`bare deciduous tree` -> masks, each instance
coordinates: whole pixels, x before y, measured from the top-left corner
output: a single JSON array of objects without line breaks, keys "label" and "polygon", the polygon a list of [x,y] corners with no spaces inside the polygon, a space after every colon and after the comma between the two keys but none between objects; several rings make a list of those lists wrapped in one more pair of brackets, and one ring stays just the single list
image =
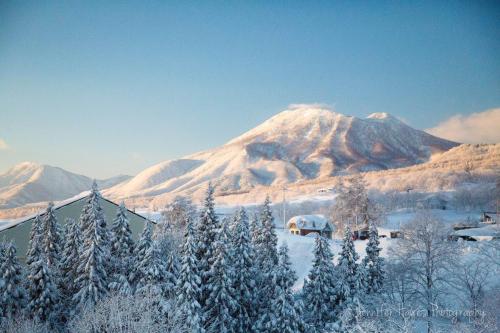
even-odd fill
[{"label": "bare deciduous tree", "polygon": [[419,302],[425,307],[427,320],[427,332],[432,332],[432,322],[433,306],[438,303],[441,296],[446,290],[446,283],[450,269],[455,265],[456,259],[456,244],[451,242],[447,241],[448,231],[444,226],[444,223],[440,221],[428,211],[419,211],[412,222],[403,229],[404,239],[400,240],[392,249],[391,253],[395,260],[409,263],[407,272],[414,292]]},{"label": "bare deciduous tree", "polygon": [[468,304],[470,310],[474,313],[483,306],[489,283],[489,279],[494,272],[490,264],[486,260],[476,257],[469,260],[462,260],[456,265],[453,271],[454,274],[450,274],[450,283],[454,285],[457,290],[461,292],[460,295],[465,304]]}]

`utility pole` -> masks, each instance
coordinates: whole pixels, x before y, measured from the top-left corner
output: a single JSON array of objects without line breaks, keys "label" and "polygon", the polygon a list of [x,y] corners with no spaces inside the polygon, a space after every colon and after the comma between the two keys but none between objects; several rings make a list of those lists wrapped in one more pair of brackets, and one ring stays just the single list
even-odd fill
[{"label": "utility pole", "polygon": [[282,198],[283,220],[284,231],[285,229],[286,231],[286,193],[287,189],[286,186],[283,186],[282,189],[283,193]]}]

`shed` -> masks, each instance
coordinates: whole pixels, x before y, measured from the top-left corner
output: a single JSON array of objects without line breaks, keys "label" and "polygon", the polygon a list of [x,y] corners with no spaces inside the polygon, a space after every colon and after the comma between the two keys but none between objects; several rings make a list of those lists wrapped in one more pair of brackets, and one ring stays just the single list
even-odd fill
[{"label": "shed", "polygon": [[495,218],[497,214],[497,212],[495,212],[489,211],[491,212],[486,211],[481,214],[481,216],[480,221],[484,223],[494,224],[496,223],[496,219]]}]

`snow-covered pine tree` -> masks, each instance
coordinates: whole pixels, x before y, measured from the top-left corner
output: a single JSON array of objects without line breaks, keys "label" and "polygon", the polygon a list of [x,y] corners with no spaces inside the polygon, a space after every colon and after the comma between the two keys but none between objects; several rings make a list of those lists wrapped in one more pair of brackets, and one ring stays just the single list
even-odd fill
[{"label": "snow-covered pine tree", "polygon": [[335,292],[336,278],[335,267],[333,263],[333,257],[328,240],[320,236],[315,238],[314,256],[313,265],[304,284],[303,293],[303,298],[305,305],[305,320],[310,326],[320,330],[333,324],[335,320],[334,311],[336,296]]},{"label": "snow-covered pine tree", "polygon": [[261,231],[262,227],[257,213],[253,213],[251,216],[249,224],[250,228],[250,232],[253,248],[258,243],[259,235]]},{"label": "snow-covered pine tree", "polygon": [[235,322],[235,332],[243,333],[250,332],[252,325],[252,320],[255,316],[255,308],[257,300],[254,295],[256,284],[255,278],[256,274],[256,269],[254,265],[254,253],[251,238],[247,214],[244,208],[240,208],[234,216],[232,232],[231,236],[233,251],[233,288],[235,293],[236,303],[236,310],[233,315]]},{"label": "snow-covered pine tree", "polygon": [[278,264],[277,243],[277,236],[274,227],[274,219],[271,210],[269,197],[266,198],[260,214],[260,229],[257,233],[254,242],[255,258],[257,270],[257,283],[260,287],[257,293],[257,317],[255,321],[257,324],[263,322],[271,310],[269,301],[276,292],[276,282],[274,278],[275,270]]},{"label": "snow-covered pine tree", "polygon": [[267,196],[260,212],[260,230],[257,232],[255,244],[256,255],[261,264],[271,265],[272,267],[276,266],[278,262],[277,245],[277,236],[275,231],[274,220],[271,209],[271,202],[269,197]]},{"label": "snow-covered pine tree", "polygon": [[123,202],[122,202],[117,210],[116,215],[111,228],[111,253],[113,257],[122,258],[126,258],[130,257],[133,253],[134,249],[134,242],[132,236],[132,232],[130,229],[129,221],[127,215],[127,210]]},{"label": "snow-covered pine tree", "polygon": [[20,314],[26,304],[27,298],[26,292],[24,288],[24,275],[23,270],[16,256],[16,247],[11,241],[7,244],[2,243],[0,246],[0,303],[0,323],[5,319],[12,318]]},{"label": "snow-covered pine tree", "polygon": [[[60,304],[60,294],[57,288],[57,280],[51,269],[47,264],[47,260],[43,248],[43,236],[35,233],[34,237],[30,241],[30,262],[28,266],[28,292],[29,296],[28,311],[29,315],[37,321],[46,322],[53,326],[59,322]],[[34,224],[33,228],[38,228]]]},{"label": "snow-covered pine tree", "polygon": [[201,294],[201,278],[197,256],[197,243],[193,221],[188,217],[186,221],[186,229],[182,253],[181,267],[178,284],[178,302],[181,314],[188,332],[197,333],[204,333],[202,308],[200,304]]},{"label": "snow-covered pine tree", "polygon": [[220,228],[220,232],[216,240],[215,252],[214,254],[215,260],[211,268],[208,281],[205,289],[209,292],[205,305],[205,326],[208,332],[221,333],[225,333],[234,332],[235,319],[232,315],[235,313],[237,300],[235,297],[235,292],[231,283],[234,275],[233,267],[231,261],[232,255],[227,223],[223,223]]},{"label": "snow-covered pine tree", "polygon": [[91,192],[83,209],[81,217],[81,224],[83,237],[83,241],[80,258],[77,270],[77,278],[75,282],[79,290],[72,298],[77,309],[88,306],[92,307],[108,293],[108,277],[107,270],[109,267],[108,261],[110,252],[109,245],[109,233],[106,227],[106,223],[102,209],[99,202],[100,196],[96,182],[94,181]]},{"label": "snow-covered pine tree", "polygon": [[377,221],[381,215],[381,211],[368,196],[365,182],[363,176],[358,174],[348,178],[348,186],[342,178],[337,187],[338,196],[337,196],[332,212],[333,216],[332,220],[337,221],[336,223],[339,230],[343,230],[349,221],[355,222],[358,225],[363,226],[368,226],[370,222]]},{"label": "snow-covered pine tree", "polygon": [[[1,268],[1,263],[5,261],[6,249],[6,244],[5,240],[1,241],[0,242],[0,266]],[[0,287],[4,286],[3,285],[2,276],[3,275],[1,271],[0,274]],[[1,299],[0,297],[0,301],[1,303]]]},{"label": "snow-covered pine tree", "polygon": [[134,255],[134,264],[132,268],[132,273],[130,279],[134,288],[142,277],[142,273],[139,268],[142,261],[151,246],[152,246],[153,242],[152,235],[153,237],[153,225],[150,221],[145,222],[143,230],[139,238],[139,240],[135,248]]},{"label": "snow-covered pine tree", "polygon": [[111,234],[107,227],[107,223],[100,202],[101,195],[98,188],[96,181],[94,181],[92,185],[91,191],[89,195],[83,208],[80,218],[82,234],[87,229],[88,221],[97,221],[99,225],[100,235],[105,252],[106,250],[106,255],[110,256],[110,239]]},{"label": "snow-covered pine tree", "polygon": [[51,201],[43,215],[42,224],[42,250],[44,253],[47,261],[47,265],[51,270],[54,275],[59,276],[59,267],[61,259],[61,255],[63,244],[61,229],[56,218],[54,209],[54,205]]},{"label": "snow-covered pine tree", "polygon": [[69,218],[66,222],[66,234],[61,263],[61,292],[65,298],[70,299],[76,293],[78,289],[75,283],[80,256],[80,251],[82,247],[82,236],[79,221]]},{"label": "snow-covered pine tree", "polygon": [[[158,244],[160,251],[161,258],[165,258],[167,272],[165,280],[166,288],[169,291],[166,298],[171,298],[175,296],[175,289],[180,271],[180,247],[183,245],[179,243],[182,238],[180,233],[185,227],[185,222],[178,221],[177,226],[173,226],[166,220],[157,226],[153,237]],[[191,218],[189,214],[186,214],[186,218]],[[182,228],[178,227],[182,225]]]},{"label": "snow-covered pine tree", "polygon": [[356,311],[358,311],[361,305],[361,299],[364,288],[363,282],[364,282],[363,270],[356,261],[360,258],[359,257],[355,250],[354,246],[352,233],[350,227],[346,226],[345,232],[343,240],[342,249],[336,269],[338,281],[336,288],[337,315],[341,315],[344,310],[344,316],[348,315],[354,318]]},{"label": "snow-covered pine tree", "polygon": [[123,202],[118,207],[116,215],[111,228],[111,261],[110,284],[109,283],[110,290],[117,292],[123,295],[132,295],[133,291],[130,282],[130,273],[133,263],[134,243],[127,216],[127,210]]},{"label": "snow-covered pine tree", "polygon": [[261,318],[261,322],[257,323],[257,332],[284,333],[296,333],[305,331],[305,327],[302,316],[301,304],[294,299],[292,288],[297,278],[295,273],[292,268],[286,244],[283,244],[280,248],[278,253],[279,259],[278,265],[273,275],[276,282],[275,296],[270,299],[270,312],[265,316]]},{"label": "snow-covered pine tree", "polygon": [[199,264],[199,269],[202,280],[202,296],[200,301],[203,311],[206,311],[206,301],[211,291],[208,289],[207,284],[213,271],[212,266],[215,260],[215,249],[219,232],[220,224],[215,211],[213,194],[214,196],[214,187],[209,183],[204,202],[203,207],[201,211],[196,230],[196,236],[198,244],[197,251],[197,257]]},{"label": "snow-covered pine tree", "polygon": [[377,227],[371,222],[369,232],[369,240],[366,249],[366,255],[363,259],[363,265],[365,274],[366,292],[369,294],[374,294],[380,291],[382,287],[384,278],[383,260],[380,256],[379,237]]},{"label": "snow-covered pine tree", "polygon": [[162,303],[157,304],[162,312],[167,310],[165,301],[167,293],[166,276],[167,274],[166,263],[160,254],[160,251],[157,242],[153,242],[146,252],[145,255],[140,262],[138,268],[140,278],[139,279],[136,286],[136,294],[147,296],[151,296],[156,299],[160,299]]},{"label": "snow-covered pine tree", "polygon": [[38,255],[39,248],[35,249],[35,245],[40,247],[39,241],[42,236],[42,223],[41,219],[38,214],[33,220],[31,227],[29,239],[28,247],[26,255],[26,264],[29,266],[33,260],[38,260],[38,257],[35,257],[35,255]]},{"label": "snow-covered pine tree", "polygon": [[166,258],[166,274],[165,279],[166,297],[170,298],[175,296],[175,292],[179,277],[180,271],[180,261],[178,251],[170,251]]}]

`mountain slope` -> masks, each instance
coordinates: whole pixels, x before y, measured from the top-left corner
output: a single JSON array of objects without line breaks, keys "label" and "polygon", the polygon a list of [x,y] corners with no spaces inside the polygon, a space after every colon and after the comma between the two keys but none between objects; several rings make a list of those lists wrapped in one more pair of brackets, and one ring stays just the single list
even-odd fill
[{"label": "mountain slope", "polygon": [[211,181],[216,184],[219,194],[227,194],[249,190],[257,186],[282,185],[359,171],[383,170],[408,166],[428,161],[432,154],[445,151],[459,144],[438,138],[410,127],[397,119],[385,113],[374,114],[365,119],[342,115],[320,106],[298,105],[280,113],[253,129],[217,148],[194,154],[178,160],[167,161],[147,169],[130,180],[105,191],[105,194],[114,198],[154,197],[164,195],[183,194],[190,195],[203,190],[207,182]]},{"label": "mountain slope", "polygon": [[[91,187],[92,179],[88,177],[69,172],[61,168],[29,162],[24,162],[15,166],[0,176],[0,209],[16,207],[32,203],[61,200],[68,198],[87,190]],[[102,188],[113,186],[123,181],[128,180],[131,176],[119,176],[97,182]]]}]

